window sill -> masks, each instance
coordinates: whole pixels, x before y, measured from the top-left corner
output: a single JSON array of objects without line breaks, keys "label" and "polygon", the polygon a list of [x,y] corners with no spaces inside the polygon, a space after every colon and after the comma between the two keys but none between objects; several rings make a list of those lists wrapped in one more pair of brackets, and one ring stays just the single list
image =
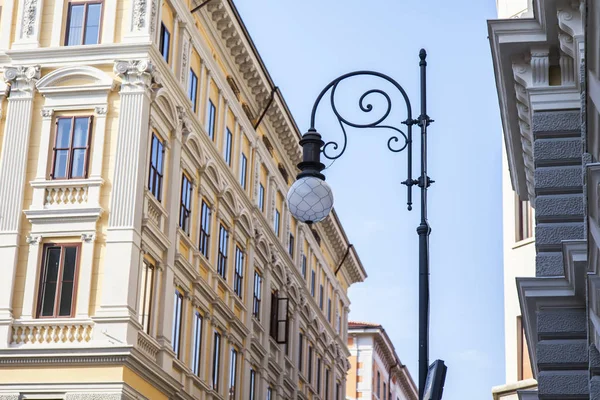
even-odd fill
[{"label": "window sill", "polygon": [[520,248],[526,246],[535,242],[535,237],[531,237],[520,241],[515,242],[512,247],[512,249],[515,249]]}]

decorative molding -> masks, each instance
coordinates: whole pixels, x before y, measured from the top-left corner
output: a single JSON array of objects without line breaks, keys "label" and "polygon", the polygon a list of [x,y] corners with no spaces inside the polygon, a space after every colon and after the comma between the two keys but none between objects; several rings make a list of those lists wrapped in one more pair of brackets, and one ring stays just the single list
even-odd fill
[{"label": "decorative molding", "polygon": [[4,71],[4,78],[6,83],[10,84],[10,95],[9,99],[28,98],[32,98],[36,82],[40,77],[41,68],[38,64],[33,66],[26,66],[6,67]]},{"label": "decorative molding", "polygon": [[33,245],[35,246],[39,245],[42,239],[42,236],[40,235],[36,235],[30,234],[26,237],[26,241],[29,245]]},{"label": "decorative molding", "polygon": [[81,240],[84,242],[89,243],[94,242],[96,238],[96,234],[94,233],[82,233],[81,236]]},{"label": "decorative molding", "polygon": [[36,17],[37,12],[38,0],[25,0],[23,6],[23,10],[21,30],[21,38],[28,38],[34,35],[35,31],[35,27]]},{"label": "decorative molding", "polygon": [[106,116],[108,111],[108,107],[106,106],[99,106],[95,107],[95,114],[98,116]]},{"label": "decorative molding", "polygon": [[52,118],[54,113],[54,109],[52,108],[43,108],[41,111],[41,116],[45,119],[50,119]]},{"label": "decorative molding", "polygon": [[120,60],[115,62],[114,67],[114,71],[123,81],[120,92],[154,91],[161,87],[158,74],[154,65],[148,60],[130,60],[126,61]]},{"label": "decorative molding", "polygon": [[132,26],[132,30],[136,30],[139,31],[143,29],[146,25],[147,15],[146,11],[147,9],[147,0],[135,0],[133,7]]}]

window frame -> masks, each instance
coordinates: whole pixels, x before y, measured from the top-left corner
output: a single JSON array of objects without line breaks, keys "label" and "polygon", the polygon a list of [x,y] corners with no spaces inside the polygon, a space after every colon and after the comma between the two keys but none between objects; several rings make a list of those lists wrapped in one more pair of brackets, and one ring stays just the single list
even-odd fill
[{"label": "window frame", "polygon": [[245,191],[247,188],[247,163],[248,161],[246,155],[242,151],[240,159],[240,184]]},{"label": "window frame", "polygon": [[303,373],[303,367],[304,347],[304,335],[300,330],[299,335],[299,342],[298,347],[299,345],[298,352],[298,369],[301,374]]},{"label": "window frame", "polygon": [[213,141],[215,140],[216,122],[216,107],[212,100],[209,97],[206,124],[207,122],[207,127],[206,127],[209,138]]},{"label": "window frame", "polygon": [[230,370],[228,394],[228,399],[232,400],[236,399],[237,374],[237,366],[238,352],[234,346],[231,346],[230,357]]},{"label": "window frame", "polygon": [[274,227],[273,225],[275,235],[279,238],[280,236],[281,212],[280,214],[280,211],[276,208],[275,207],[274,218]]},{"label": "window frame", "polygon": [[[148,187],[151,194],[155,197],[158,202],[162,203],[162,194],[164,174],[165,152],[164,144],[160,137],[154,132],[152,132],[149,167],[148,180]],[[157,165],[154,165],[154,161],[158,164],[158,159],[153,161],[153,155],[156,142],[159,148],[156,153],[158,155],[159,149],[162,155],[160,167],[160,173]],[[153,182],[152,188],[150,182]]]},{"label": "window frame", "polygon": [[217,263],[217,271],[218,275],[222,277],[227,282],[227,272],[228,252],[229,236],[229,232],[225,225],[221,221],[219,231],[219,241]]},{"label": "window frame", "polygon": [[213,352],[212,375],[212,382],[213,388],[217,393],[219,389],[220,377],[220,367],[221,362],[220,358],[221,354],[221,334],[215,329],[213,336]]},{"label": "window frame", "polygon": [[[93,121],[93,115],[74,115],[72,116],[57,116],[55,122],[55,130],[54,143],[52,149],[52,166],[50,176],[51,180],[63,180],[84,179],[88,179],[89,160],[91,151],[91,145]],[[88,118],[88,123],[86,147],[73,147],[73,142],[75,130],[75,119],[84,119]],[[69,136],[69,148],[58,148],[57,146],[59,121],[64,119],[65,120],[71,120],[71,124]],[[75,150],[85,150],[84,163],[84,176],[73,176],[73,155]],[[66,172],[66,176],[57,178],[55,177],[56,167],[56,159],[57,151],[64,151],[68,151]]]},{"label": "window frame", "polygon": [[301,273],[305,281],[307,278],[307,258],[305,254],[302,255],[301,268]]},{"label": "window frame", "polygon": [[259,183],[258,198],[258,205],[259,209],[263,212],[265,211],[264,202],[265,204],[265,188],[262,183]]},{"label": "window frame", "polygon": [[211,226],[212,224],[212,210],[210,206],[206,200],[202,198],[201,208],[199,236],[198,243],[198,247],[199,251],[203,254],[206,259],[209,259],[210,251]]},{"label": "window frame", "polygon": [[308,362],[307,379],[309,384],[312,384],[313,374],[313,365],[312,367],[313,359],[313,355],[314,351],[313,347],[310,343],[308,346]]},{"label": "window frame", "polygon": [[243,284],[245,261],[245,253],[241,247],[236,243],[235,258],[234,281],[233,283],[234,291],[239,298],[243,300]]},{"label": "window frame", "polygon": [[226,127],[225,137],[224,144],[224,159],[228,166],[232,166],[233,141],[233,134],[229,127]]},{"label": "window frame", "polygon": [[188,98],[192,103],[192,109],[195,114],[197,112],[198,84],[198,76],[191,67],[189,71],[188,82]]},{"label": "window frame", "polygon": [[[42,261],[40,267],[37,295],[36,316],[37,319],[46,319],[73,318],[75,314],[77,300],[79,271],[81,266],[81,243],[57,243],[52,242],[44,244]],[[56,286],[54,297],[53,312],[52,316],[42,316],[44,281],[47,271],[46,264],[48,256],[48,249],[60,247],[59,270],[58,268]],[[75,266],[73,276],[73,285],[70,312],[69,316],[58,316],[60,304],[62,297],[62,274],[64,270],[64,252],[67,247],[72,247],[76,248]]]},{"label": "window frame", "polygon": [[256,373],[253,367],[250,369],[249,380],[249,400],[255,400],[256,394],[255,396],[256,386]]},{"label": "window frame", "polygon": [[184,309],[183,299],[184,295],[182,291],[176,288],[174,295],[173,325],[172,334],[172,348],[176,355],[176,358],[180,359],[179,358],[181,354],[181,346],[183,326],[183,315]]},{"label": "window frame", "polygon": [[192,354],[192,371],[196,376],[200,376],[201,364],[202,360],[202,334],[204,322],[202,316],[197,309],[194,314],[194,322]]},{"label": "window frame", "polygon": [[[152,308],[154,297],[154,289],[156,269],[154,264],[144,259],[142,263],[147,270],[145,276],[145,280],[142,284],[143,295],[140,297],[141,301],[142,309],[138,311],[138,317],[143,330],[146,334],[150,335],[152,320]],[[148,278],[149,272],[147,271],[152,271],[151,276],[149,289],[150,291],[148,298],[148,302],[146,302],[147,288]],[[146,305],[148,307],[147,314],[145,313],[146,309]]]},{"label": "window frame", "polygon": [[311,295],[314,299],[315,295],[316,277],[316,273],[314,269],[311,269],[311,274],[310,291]]},{"label": "window frame", "polygon": [[260,322],[260,311],[262,300],[262,281],[263,279],[258,270],[254,270],[254,279],[253,300],[253,304],[252,315]]},{"label": "window frame", "polygon": [[317,394],[321,395],[321,377],[322,361],[321,357],[317,356],[316,369],[316,384]]},{"label": "window frame", "polygon": [[[190,237],[191,219],[192,209],[193,187],[194,185],[192,181],[185,172],[183,172],[181,182],[180,200],[179,209],[179,227]],[[188,185],[187,195],[184,199],[184,191],[186,181]],[[185,204],[184,200],[186,200]]]},{"label": "window frame", "polygon": [[[171,33],[168,29],[163,21],[161,21],[159,44],[159,52],[162,56],[162,57],[168,65],[170,61],[171,43]],[[167,51],[166,49],[167,54],[163,54],[165,41],[165,32],[168,36],[167,41]]]},{"label": "window frame", "polygon": [[293,233],[290,232],[289,236],[288,251],[289,254],[292,260],[294,259],[294,258],[295,238],[293,234]]},{"label": "window frame", "polygon": [[[64,42],[63,46],[88,46],[101,44],[103,23],[104,9],[104,0],[91,0],[89,1],[69,1],[67,8],[67,16],[65,24],[65,31]],[[77,44],[69,45],[68,43],[70,38],[69,34],[72,10],[72,5],[84,5],[83,23],[81,37],[81,43]],[[87,23],[88,9],[90,4],[100,4],[100,15],[98,27],[98,33],[97,42],[92,44],[84,44],[87,27]]]}]

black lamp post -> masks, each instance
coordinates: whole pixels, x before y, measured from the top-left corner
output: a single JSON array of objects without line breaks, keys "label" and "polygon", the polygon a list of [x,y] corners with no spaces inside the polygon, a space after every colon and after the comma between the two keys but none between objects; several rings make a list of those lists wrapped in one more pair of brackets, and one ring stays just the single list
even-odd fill
[{"label": "black lamp post", "polygon": [[[326,168],[320,159],[321,153],[329,160],[336,160],[345,152],[347,143],[346,126],[357,128],[383,128],[395,131],[394,135],[387,142],[388,149],[393,152],[400,152],[407,148],[408,176],[402,184],[407,185],[407,200],[408,210],[412,210],[412,188],[417,185],[421,190],[421,222],[417,229],[419,237],[419,397],[423,399],[428,372],[429,279],[429,236],[431,231],[427,218],[427,189],[434,182],[427,174],[427,127],[434,121],[427,115],[426,102],[426,51],[422,48],[420,52],[421,104],[421,113],[417,119],[413,119],[410,100],[401,85],[388,76],[378,72],[368,71],[357,71],[340,76],[325,87],[316,100],[312,109],[310,129],[303,136],[300,142],[303,148],[303,160],[297,165],[301,171],[298,175],[287,196],[290,211],[298,220],[311,224],[323,220],[329,213],[333,205],[333,198],[331,190],[325,182],[325,178],[321,171]],[[382,89],[372,89],[365,92],[359,99],[359,106],[362,112],[368,113],[373,111],[373,105],[365,102],[369,95],[380,95],[387,101],[387,108],[381,117],[370,123],[354,123],[343,117],[338,110],[335,103],[335,94],[340,82],[356,76],[369,76],[379,78],[392,84],[402,95],[406,106],[407,118],[402,123],[406,128],[406,133],[396,126],[389,125],[385,122],[392,110],[392,102],[390,96]],[[317,109],[324,96],[330,91],[331,107],[343,131],[343,142],[341,146],[336,142],[332,141],[325,143],[315,128],[315,118]],[[415,124],[421,129],[421,161],[420,176],[414,180],[412,176],[412,128]]]}]

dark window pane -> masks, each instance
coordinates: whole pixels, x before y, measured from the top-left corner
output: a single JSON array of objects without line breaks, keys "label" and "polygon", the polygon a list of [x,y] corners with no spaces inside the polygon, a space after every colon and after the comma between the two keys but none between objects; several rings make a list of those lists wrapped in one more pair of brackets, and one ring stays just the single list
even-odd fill
[{"label": "dark window pane", "polygon": [[70,16],[68,26],[68,34],[67,45],[78,45],[82,44],[83,24],[84,11],[85,5],[82,4],[78,5],[71,5]]},{"label": "dark window pane", "polygon": [[86,147],[88,143],[88,136],[89,118],[75,118],[75,123],[73,139],[73,147]]},{"label": "dark window pane", "polygon": [[56,292],[56,282],[47,282],[44,288],[44,292],[42,296],[42,307],[41,316],[52,316],[54,311],[54,303]]},{"label": "dark window pane", "polygon": [[71,316],[71,311],[73,292],[73,282],[63,282],[62,287],[60,301],[59,312],[59,316]]},{"label": "dark window pane", "polygon": [[85,173],[86,149],[77,149],[73,151],[72,171],[70,176],[73,178],[78,178],[85,177]]},{"label": "dark window pane", "polygon": [[76,264],[77,252],[77,247],[66,247],[64,255],[64,262],[62,278],[63,281],[72,281],[74,280]]},{"label": "dark window pane", "polygon": [[69,148],[70,140],[70,135],[72,119],[68,118],[59,118],[58,121],[58,126],[56,142],[56,148]]},{"label": "dark window pane", "polygon": [[99,44],[99,32],[101,12],[101,4],[89,4],[87,11],[87,17],[84,44]]},{"label": "dark window pane", "polygon": [[45,282],[56,282],[58,278],[59,265],[60,261],[61,247],[54,247],[52,248],[48,248],[47,252],[46,271]]}]

